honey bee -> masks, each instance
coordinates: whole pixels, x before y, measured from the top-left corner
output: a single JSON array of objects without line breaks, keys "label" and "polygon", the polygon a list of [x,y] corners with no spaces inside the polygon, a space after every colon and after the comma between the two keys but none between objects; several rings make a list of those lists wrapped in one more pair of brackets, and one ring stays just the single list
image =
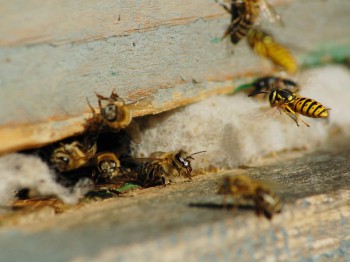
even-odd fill
[{"label": "honey bee", "polygon": [[[92,111],[93,116],[88,122],[88,128],[91,132],[91,129],[100,131],[101,129],[106,128],[115,132],[119,132],[122,128],[125,130],[133,141],[140,144],[140,132],[138,124],[132,119],[132,109],[135,104],[141,101],[137,101],[133,103],[126,104],[126,102],[116,94],[114,89],[109,97],[105,97],[101,95],[96,93],[97,98],[98,100],[99,110],[98,114],[87,99],[88,104]],[[145,103],[140,103],[139,107],[140,106],[145,106],[149,101],[144,100]]]},{"label": "honey bee", "polygon": [[287,89],[273,89],[268,92],[264,91],[258,92],[252,95],[260,94],[261,93],[265,93],[269,94],[270,107],[276,107],[283,110],[284,112],[296,122],[297,126],[299,126],[298,119],[307,126],[309,127],[311,126],[301,119],[298,114],[313,118],[327,118],[329,115],[327,111],[331,109],[325,107],[320,103],[312,99],[299,96],[294,94],[291,90]]},{"label": "honey bee", "polygon": [[191,164],[191,160],[194,160],[193,155],[205,152],[206,151],[195,152],[197,153],[189,154],[183,150],[167,152],[155,152],[151,154],[149,158],[144,158],[150,160],[143,165],[137,179],[142,182],[144,187],[147,187],[160,184],[165,185],[172,182],[172,179],[177,176],[184,176],[192,180],[191,176],[192,170]]},{"label": "honey bee", "polygon": [[223,181],[218,190],[218,194],[226,195],[230,195],[239,201],[241,200],[246,201],[253,201],[257,215],[263,214],[266,218],[271,219],[273,214],[281,212],[283,204],[280,198],[274,193],[271,190],[268,186],[260,182],[252,180],[248,176],[242,175],[236,176],[228,176],[224,177]]},{"label": "honey bee", "polygon": [[97,151],[97,145],[96,141],[90,141],[86,138],[83,143],[79,142],[80,141],[75,141],[71,143],[60,143],[60,146],[54,150],[51,156],[50,161],[59,172],[65,172],[80,168],[86,166],[92,158],[93,158]]},{"label": "honey bee", "polygon": [[277,66],[282,68],[288,72],[292,74],[296,73],[298,69],[298,65],[296,60],[289,50],[279,43],[275,41],[275,40],[271,35],[264,31],[256,28],[252,28],[247,35],[247,40],[249,45],[254,52],[260,56],[268,58],[271,62]]},{"label": "honey bee", "polygon": [[231,23],[227,29],[222,37],[222,39],[230,35],[232,44],[237,44],[241,39],[247,35],[249,31],[257,22],[261,12],[272,22],[278,21],[282,21],[280,17],[268,3],[264,0],[231,0],[231,8],[228,8],[225,4],[220,4],[227,12],[231,14]]},{"label": "honey bee", "polygon": [[93,176],[97,176],[96,179],[97,181],[100,177],[106,180],[109,180],[119,175],[124,175],[121,171],[121,167],[120,162],[118,158],[115,153],[111,152],[104,152],[97,154],[94,158],[93,162],[97,169],[98,174]]}]

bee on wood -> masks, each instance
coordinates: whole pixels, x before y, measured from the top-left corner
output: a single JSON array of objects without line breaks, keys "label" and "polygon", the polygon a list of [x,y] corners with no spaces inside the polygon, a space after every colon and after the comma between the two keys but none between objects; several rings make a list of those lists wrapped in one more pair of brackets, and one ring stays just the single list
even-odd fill
[{"label": "bee on wood", "polygon": [[59,172],[65,172],[80,168],[86,166],[92,158],[93,158],[97,151],[97,145],[96,141],[90,141],[86,138],[83,143],[78,141],[74,141],[71,143],[60,143],[60,146],[54,150],[51,156],[50,161]]},{"label": "bee on wood", "polygon": [[231,0],[231,8],[228,8],[225,4],[220,4],[227,12],[231,14],[231,23],[227,29],[222,37],[222,39],[230,35],[232,44],[237,44],[240,40],[246,36],[251,28],[255,25],[259,18],[261,12],[272,22],[278,21],[282,22],[279,16],[269,4],[264,0]]},{"label": "bee on wood", "polygon": [[277,66],[282,68],[288,72],[292,74],[296,73],[298,69],[298,65],[296,60],[290,51],[285,47],[279,43],[275,41],[275,39],[268,33],[262,30],[256,28],[252,28],[247,35],[247,40],[249,45],[254,52],[258,55],[262,57],[268,58],[271,62]]},{"label": "bee on wood", "polygon": [[298,114],[313,118],[327,118],[329,115],[327,111],[331,109],[325,107],[320,103],[312,99],[303,97],[296,95],[291,90],[287,89],[273,89],[268,92],[264,91],[258,92],[252,95],[260,94],[261,93],[265,93],[269,94],[269,101],[271,107],[276,107],[283,110],[284,112],[296,122],[297,126],[299,126],[298,119],[307,126],[310,127],[309,125],[300,118]]},{"label": "bee on wood", "polygon": [[121,167],[120,162],[118,158],[115,153],[109,152],[103,152],[96,155],[93,160],[95,166],[96,166],[97,170],[97,174],[92,175],[97,178],[95,179],[97,180],[101,178],[105,180],[110,180],[115,177],[123,174],[121,170]]},{"label": "bee on wood", "polygon": [[96,93],[97,98],[98,100],[99,110],[98,114],[87,99],[88,104],[91,109],[93,114],[92,118],[88,120],[88,130],[99,131],[104,128],[110,131],[118,132],[122,129],[124,129],[133,141],[137,143],[140,143],[141,138],[138,124],[132,119],[132,111],[135,107],[135,105],[137,102],[139,107],[143,107],[149,104],[149,101],[143,100],[144,103],[140,103],[139,104],[140,100],[133,103],[126,104],[126,102],[116,94],[114,89],[109,97],[105,97],[101,95]]},{"label": "bee on wood", "polygon": [[228,176],[224,177],[223,181],[219,188],[218,193],[224,195],[226,200],[226,195],[230,195],[239,201],[253,201],[257,215],[263,214],[266,218],[271,219],[273,214],[281,212],[283,204],[280,198],[266,185],[260,182],[252,180],[248,176],[242,175],[236,176]]},{"label": "bee on wood", "polygon": [[195,152],[197,153],[189,154],[183,150],[168,152],[155,152],[151,154],[149,158],[144,158],[144,160],[150,160],[144,163],[138,176],[138,180],[142,182],[144,187],[147,187],[160,184],[165,185],[172,182],[172,179],[177,176],[184,176],[192,180],[191,176],[192,170],[191,164],[191,160],[194,160],[193,155],[205,152],[206,151]]}]

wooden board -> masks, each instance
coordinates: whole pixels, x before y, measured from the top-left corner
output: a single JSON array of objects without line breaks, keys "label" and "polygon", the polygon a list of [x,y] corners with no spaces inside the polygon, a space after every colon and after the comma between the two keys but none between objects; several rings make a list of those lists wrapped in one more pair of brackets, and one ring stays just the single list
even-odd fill
[{"label": "wooden board", "polygon": [[[47,260],[54,261],[193,261],[201,260],[254,261],[348,261],[350,252],[350,197],[349,192],[350,172],[350,147],[348,138],[342,138],[337,143],[324,145],[322,149],[312,153],[298,152],[282,154],[246,168],[228,171],[223,173],[199,175],[190,182],[185,180],[168,186],[137,190],[113,199],[93,203],[85,202],[58,215],[51,209],[43,209],[39,212],[1,219],[2,227],[0,231],[0,260],[7,261],[11,258],[17,261],[22,259],[25,253],[27,261]],[[223,197],[216,194],[217,187],[224,175],[246,174],[256,179],[269,180],[280,185],[274,189],[285,201],[283,212],[269,221],[263,217],[256,217],[253,209],[247,208],[232,210],[223,209]],[[59,213],[65,209],[59,206]],[[20,245],[22,252],[17,252]],[[38,252],[38,247],[45,247]]]}]

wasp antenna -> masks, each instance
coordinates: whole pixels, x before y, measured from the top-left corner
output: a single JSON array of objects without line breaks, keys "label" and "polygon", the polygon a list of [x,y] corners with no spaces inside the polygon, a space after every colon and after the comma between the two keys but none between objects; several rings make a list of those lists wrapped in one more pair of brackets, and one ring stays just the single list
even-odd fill
[{"label": "wasp antenna", "polygon": [[261,91],[259,92],[255,92],[248,95],[248,97],[254,96],[258,94],[263,94],[263,93],[267,94],[271,93],[267,91]]}]

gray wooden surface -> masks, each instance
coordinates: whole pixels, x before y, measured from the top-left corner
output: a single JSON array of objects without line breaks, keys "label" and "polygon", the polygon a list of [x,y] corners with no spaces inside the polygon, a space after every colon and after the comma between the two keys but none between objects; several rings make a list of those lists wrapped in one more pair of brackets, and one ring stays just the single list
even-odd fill
[{"label": "gray wooden surface", "polygon": [[[94,1],[82,0],[72,3],[68,1],[44,1],[38,0],[33,2],[13,1],[1,1],[0,54],[0,136],[1,152],[11,151],[55,141],[82,131],[85,117],[83,113],[89,112],[85,97],[96,104],[94,91],[107,95],[115,88],[120,95],[128,100],[135,100],[147,96],[154,96],[153,104],[148,108],[135,112],[135,115],[160,112],[204,98],[215,93],[228,93],[237,84],[230,80],[247,77],[262,71],[269,72],[269,66],[262,67],[261,61],[251,53],[244,40],[235,47],[226,40],[222,42],[218,41],[229,22],[230,18],[220,6],[213,1],[135,1]],[[280,41],[290,45],[294,53],[299,55],[300,63],[304,53],[326,44],[337,45],[349,43],[350,30],[348,26],[350,7],[349,1],[339,0],[330,1],[314,0],[312,1],[273,1],[287,25],[283,28],[263,20],[263,25],[270,29]]]},{"label": "gray wooden surface", "polygon": [[[327,145],[313,153],[303,154],[299,152],[281,154],[274,158],[265,159],[265,164],[218,174],[198,175],[192,182],[184,181],[167,186],[133,191],[113,199],[86,205],[77,210],[69,210],[60,215],[48,217],[31,215],[16,222],[4,222],[0,234],[0,260],[5,261],[19,261],[25,256],[27,261],[203,261],[350,261],[350,255],[350,171],[350,145],[347,138]],[[280,184],[276,189],[285,202],[284,211],[269,221],[262,217],[258,218],[251,209],[226,210],[222,208],[222,197],[216,194],[217,186],[221,178],[226,174],[243,174]]]}]

